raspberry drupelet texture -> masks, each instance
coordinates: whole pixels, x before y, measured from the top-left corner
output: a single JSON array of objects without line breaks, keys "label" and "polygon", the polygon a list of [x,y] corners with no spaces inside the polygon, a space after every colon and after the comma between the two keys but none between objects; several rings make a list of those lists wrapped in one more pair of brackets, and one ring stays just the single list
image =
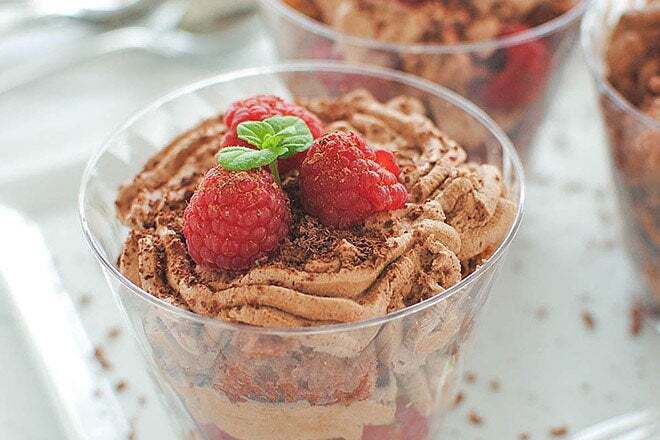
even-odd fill
[{"label": "raspberry drupelet texture", "polygon": [[184,213],[184,233],[189,253],[193,260],[201,266],[212,269],[239,270],[247,268],[256,260],[275,250],[287,234],[291,216],[288,199],[269,173],[260,169],[236,172],[226,170],[217,165],[209,171],[192,197]]},{"label": "raspberry drupelet texture", "polygon": [[[233,102],[225,112],[224,121],[227,126],[228,130],[223,139],[222,146],[242,146],[255,148],[238,137],[237,128],[240,123],[248,121],[260,121],[275,116],[295,116],[303,120],[309,128],[315,140],[323,134],[323,125],[316,115],[296,104],[285,101],[277,96],[264,94]],[[305,152],[299,153],[288,159],[282,159],[278,161],[279,173],[284,174],[294,169],[298,169],[305,157]]]},{"label": "raspberry drupelet texture", "polygon": [[364,140],[353,132],[338,131],[326,135],[314,141],[300,169],[300,182],[303,206],[308,213],[317,217],[323,224],[341,228],[362,222],[370,215],[377,212],[393,210],[404,207],[407,197],[407,192],[404,186],[398,182],[399,168],[391,152],[384,150],[374,150],[366,146]]}]

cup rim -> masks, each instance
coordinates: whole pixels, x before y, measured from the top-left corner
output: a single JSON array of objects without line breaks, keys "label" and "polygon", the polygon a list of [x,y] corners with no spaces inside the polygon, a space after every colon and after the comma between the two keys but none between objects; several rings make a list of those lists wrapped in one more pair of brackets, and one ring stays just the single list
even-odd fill
[{"label": "cup rim", "polygon": [[[356,330],[377,326],[406,317],[430,307],[450,297],[479,278],[501,258],[515,237],[521,223],[525,198],[524,172],[519,156],[510,140],[494,121],[475,105],[450,90],[418,77],[390,69],[372,66],[330,61],[299,61],[242,69],[222,73],[177,89],[157,99],[118,126],[89,160],[82,176],[78,200],[79,218],[86,241],[102,266],[135,296],[169,313],[204,325],[217,326],[225,329],[252,332],[266,335],[289,336],[313,335]],[[474,272],[443,292],[419,303],[385,315],[361,321],[297,328],[262,327],[230,322],[197,314],[161,300],[132,283],[105,254],[103,248],[88,224],[86,214],[87,192],[94,169],[100,159],[118,136],[137,121],[170,101],[215,84],[251,77],[289,72],[324,72],[372,76],[391,81],[395,81],[439,97],[469,114],[485,127],[501,145],[504,156],[509,158],[512,171],[519,181],[519,199],[514,220],[505,238],[490,258]]]},{"label": "cup rim", "polygon": [[280,0],[259,0],[263,8],[269,8],[276,13],[285,17],[308,31],[334,41],[355,46],[369,49],[393,52],[406,52],[414,54],[449,54],[471,52],[486,51],[523,43],[540,38],[566,27],[581,17],[591,0],[581,0],[569,10],[563,14],[538,26],[531,28],[526,31],[489,40],[465,43],[445,44],[411,44],[383,42],[372,38],[359,37],[340,32],[304,14],[285,4]]},{"label": "cup rim", "polygon": [[616,106],[627,113],[632,115],[643,124],[656,129],[660,129],[660,122],[649,115],[645,114],[638,108],[631,103],[617,90],[613,87],[607,79],[599,63],[601,60],[595,56],[596,51],[591,41],[590,37],[595,28],[598,10],[598,2],[594,1],[588,9],[582,19],[580,33],[580,43],[584,59],[589,71],[597,86]]}]

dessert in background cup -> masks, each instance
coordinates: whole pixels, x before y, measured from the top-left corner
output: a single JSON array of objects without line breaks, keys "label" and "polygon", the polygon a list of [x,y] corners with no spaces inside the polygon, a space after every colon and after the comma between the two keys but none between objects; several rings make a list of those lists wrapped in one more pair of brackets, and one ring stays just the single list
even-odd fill
[{"label": "dessert in background cup", "polygon": [[[585,2],[578,0],[504,0],[455,2],[411,0],[261,0],[262,10],[283,58],[322,58],[374,64],[411,73],[445,86],[468,98],[484,109],[507,133],[524,156],[542,119],[554,87],[553,81],[577,33],[578,21]],[[445,110],[435,121],[441,125],[449,118],[457,119],[447,124],[460,123],[461,114],[448,114]],[[475,132],[471,138],[456,139],[467,148],[482,141]]]},{"label": "dessert in background cup", "polygon": [[610,146],[615,183],[625,219],[626,242],[642,273],[657,304],[660,304],[660,1],[646,2],[616,2],[606,1],[594,5],[585,18],[583,26],[583,45],[599,91],[600,103]]},{"label": "dessert in background cup", "polygon": [[[462,346],[489,291],[498,260],[517,227],[521,212],[520,166],[502,135],[486,120],[473,120],[495,134],[474,161],[426,116],[425,104],[410,95],[423,93],[439,107],[464,105],[467,119],[482,116],[461,99],[429,84],[387,70],[312,63],[238,75],[207,82],[164,100],[135,119],[88,168],[81,197],[83,223],[94,248],[100,252],[109,279],[136,330],[177,421],[204,439],[430,439],[450,405]],[[325,75],[344,82],[359,77],[369,90],[340,91],[327,88],[289,98],[281,84],[300,83],[302,77],[318,86]],[[381,90],[384,82],[408,93],[377,100],[371,92]],[[109,181],[125,184],[114,195],[119,222],[104,216],[113,203]],[[183,117],[189,103],[199,103],[202,122],[191,128],[193,116]],[[162,129],[181,117],[175,125],[181,131],[168,145]],[[277,87],[286,99],[254,94],[268,92]],[[100,250],[101,243],[113,246],[111,256]],[[125,145],[148,147],[146,151],[135,151]],[[131,172],[116,167],[131,163]]]}]

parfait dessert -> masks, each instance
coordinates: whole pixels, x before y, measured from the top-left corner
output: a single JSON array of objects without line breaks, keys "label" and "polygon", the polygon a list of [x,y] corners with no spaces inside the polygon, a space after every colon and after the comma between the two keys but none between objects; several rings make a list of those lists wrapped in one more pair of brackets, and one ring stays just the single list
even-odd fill
[{"label": "parfait dessert", "polygon": [[[577,32],[577,18],[581,10],[578,0],[526,0],[449,1],[445,0],[262,0],[264,12],[282,55],[288,58],[310,58],[341,59],[353,62],[370,63],[411,73],[447,87],[470,99],[486,110],[512,139],[520,152],[526,149],[543,117],[546,97],[555,72],[571,45]],[[438,123],[449,116],[443,112],[436,118]],[[469,148],[470,138],[462,141]]]},{"label": "parfait dessert", "polygon": [[606,92],[601,94],[601,104],[611,147],[616,183],[626,219],[625,226],[630,251],[637,261],[657,304],[660,304],[660,1],[643,2],[639,7],[627,10],[619,17],[606,42],[604,56]]},{"label": "parfait dessert", "polygon": [[[337,96],[289,101],[273,95],[256,95],[235,101],[223,112],[180,135],[148,161],[140,173],[120,188],[116,201],[117,216],[130,230],[117,263],[121,273],[144,292],[190,313],[232,324],[218,327],[172,319],[161,313],[143,314],[137,326],[143,331],[151,358],[202,437],[217,440],[334,440],[430,439],[453,398],[452,389],[461,343],[472,327],[475,302],[482,303],[493,276],[487,275],[465,290],[410,317],[369,326],[369,320],[402,313],[449,290],[484,265],[510,232],[518,211],[498,167],[470,160],[464,149],[436,127],[421,100],[405,95],[381,102],[364,89]],[[366,322],[353,330],[351,324]]]}]

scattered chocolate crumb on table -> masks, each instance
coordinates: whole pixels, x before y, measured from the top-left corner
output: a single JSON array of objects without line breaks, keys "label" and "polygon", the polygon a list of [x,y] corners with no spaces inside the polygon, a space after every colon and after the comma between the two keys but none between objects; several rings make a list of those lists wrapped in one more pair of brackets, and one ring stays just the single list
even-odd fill
[{"label": "scattered chocolate crumb on table", "polygon": [[642,327],[644,319],[644,310],[642,305],[636,302],[631,305],[629,313],[630,317],[630,333],[633,337],[637,337],[641,332]]},{"label": "scattered chocolate crumb on table", "polygon": [[591,312],[585,310],[581,312],[581,317],[583,324],[587,330],[592,331],[594,330],[595,326],[595,320]]},{"label": "scattered chocolate crumb on table", "polygon": [[568,428],[565,426],[557,426],[559,427],[554,427],[550,429],[550,435],[556,438],[565,437],[568,433]]},{"label": "scattered chocolate crumb on table", "polygon": [[491,381],[490,379],[488,386],[491,392],[496,392],[500,391],[501,387],[501,383],[496,379],[492,379]]},{"label": "scattered chocolate crumb on table", "polygon": [[467,416],[469,423],[475,426],[479,426],[483,425],[484,421],[483,417],[479,415],[476,411],[472,410],[467,414]]},{"label": "scattered chocolate crumb on table", "polygon": [[453,408],[455,408],[459,406],[463,401],[464,400],[464,396],[463,392],[458,392],[454,398],[453,404]]},{"label": "scattered chocolate crumb on table", "polygon": [[547,317],[548,313],[548,311],[546,307],[544,306],[539,306],[535,311],[535,317],[539,320],[543,320]]},{"label": "scattered chocolate crumb on table", "polygon": [[132,417],[130,421],[130,431],[128,436],[128,440],[137,440],[137,436],[136,423],[137,422],[136,417]]},{"label": "scattered chocolate crumb on table", "polygon": [[94,356],[96,360],[99,364],[104,370],[110,370],[112,369],[112,365],[107,358],[105,352],[101,346],[96,346],[94,350]]},{"label": "scattered chocolate crumb on table", "polygon": [[469,371],[467,371],[464,376],[464,380],[469,384],[473,384],[476,383],[477,377],[476,373]]},{"label": "scattered chocolate crumb on table", "polygon": [[115,385],[115,389],[118,393],[122,393],[127,390],[128,384],[125,380],[124,380],[119,380]]},{"label": "scattered chocolate crumb on table", "polygon": [[531,438],[530,434],[525,432],[524,433],[520,433],[518,436],[518,440],[530,440]]},{"label": "scattered chocolate crumb on table", "polygon": [[121,328],[117,327],[112,327],[108,330],[107,334],[107,338],[111,340],[117,339],[121,334]]}]

